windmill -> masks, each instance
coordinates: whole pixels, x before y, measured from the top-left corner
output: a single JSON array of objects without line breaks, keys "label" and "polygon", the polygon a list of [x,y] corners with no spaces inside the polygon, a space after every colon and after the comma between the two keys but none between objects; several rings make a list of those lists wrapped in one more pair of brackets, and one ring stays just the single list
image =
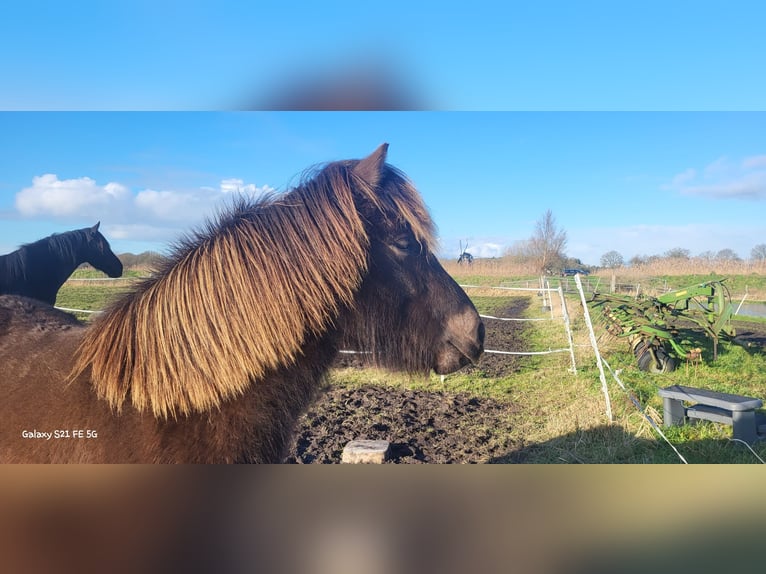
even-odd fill
[{"label": "windmill", "polygon": [[457,261],[458,264],[462,264],[465,263],[469,265],[473,263],[473,256],[467,252],[468,245],[467,241],[465,247],[462,246],[462,239],[460,242],[460,254]]}]

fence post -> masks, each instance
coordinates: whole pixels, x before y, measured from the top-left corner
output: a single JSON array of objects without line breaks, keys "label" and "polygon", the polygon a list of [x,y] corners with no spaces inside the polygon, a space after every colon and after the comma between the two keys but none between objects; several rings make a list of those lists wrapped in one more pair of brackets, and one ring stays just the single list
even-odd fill
[{"label": "fence post", "polygon": [[548,279],[546,279],[545,283],[547,294],[548,292],[548,300],[550,309],[551,319],[552,321],[555,317],[554,312],[552,301],[552,291],[550,287],[550,284]]},{"label": "fence post", "polygon": [[560,296],[562,312],[569,344],[569,348],[572,365],[571,371],[576,375],[577,371],[574,350],[573,338],[570,326],[570,321],[568,311],[565,300],[562,286],[560,283],[558,290]]},{"label": "fence post", "polygon": [[548,310],[548,303],[546,297],[545,283],[545,279],[542,274],[539,278],[539,283],[540,291],[542,299],[542,306],[543,310]]},{"label": "fence post", "polygon": [[606,410],[606,414],[609,422],[613,422],[611,404],[606,379],[602,362],[591,320],[579,274],[575,274],[575,282],[579,291],[584,314],[584,318],[589,331],[590,341],[595,353],[597,365],[599,370],[599,375],[602,386],[602,390],[605,396]]}]

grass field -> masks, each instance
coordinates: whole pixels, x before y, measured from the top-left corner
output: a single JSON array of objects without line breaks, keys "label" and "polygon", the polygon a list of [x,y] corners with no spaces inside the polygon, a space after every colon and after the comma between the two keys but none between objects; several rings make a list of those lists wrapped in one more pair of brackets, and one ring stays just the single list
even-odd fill
[{"label": "grass field", "polygon": [[[712,280],[726,279],[725,284],[730,290],[733,302],[739,301],[746,293],[748,300],[766,301],[766,264],[757,265],[742,263],[718,264],[711,266],[683,262],[675,263],[664,261],[636,268],[626,267],[610,270],[596,270],[585,280],[602,291],[609,288],[614,273],[616,283],[622,287],[639,288],[641,292],[655,296],[668,291]],[[493,285],[508,283],[519,284],[523,283],[538,284],[540,279],[527,268],[509,263],[501,259],[481,259],[475,261],[473,265],[459,265],[453,261],[444,262],[445,269],[461,283]],[[549,277],[550,285],[555,288],[562,280],[566,284],[571,278]]]},{"label": "grass field", "polygon": [[[506,460],[533,463],[679,463],[680,459],[669,445],[661,438],[647,418],[662,427],[662,400],[656,395],[659,387],[680,384],[757,397],[766,399],[766,357],[763,347],[747,349],[732,343],[721,343],[718,361],[692,365],[681,365],[674,373],[654,375],[639,371],[626,343],[606,335],[595,320],[600,352],[628,389],[624,392],[607,371],[607,384],[613,415],[611,423],[605,413],[605,399],[578,296],[569,294],[566,298],[572,324],[577,373],[570,372],[570,355],[566,353],[518,358],[511,373],[500,378],[454,373],[443,380],[433,374],[427,381],[372,371],[338,371],[331,375],[333,385],[351,386],[371,383],[424,389],[460,391],[493,398],[512,406],[514,442],[523,445],[523,457],[510,452]],[[731,427],[704,422],[697,425],[662,429],[667,438],[690,463],[754,463],[766,458],[766,441],[756,444],[754,453],[742,445],[731,441]],[[79,269],[72,281],[66,283],[59,293],[56,305],[79,309],[101,309],[114,297],[127,289],[132,281],[78,281],[94,277]],[[520,337],[517,350],[543,350],[568,346],[562,320],[558,319],[550,321],[530,322]],[[481,313],[492,314],[512,300],[507,291],[485,289],[466,289]],[[483,285],[496,285],[500,282],[535,281],[531,278],[470,275],[457,276],[459,282]],[[513,296],[528,299],[524,315],[531,318],[549,317],[550,313],[543,310],[537,293],[515,292]],[[675,277],[673,288],[702,281],[699,276]],[[710,354],[710,344],[700,335],[697,343]],[[763,277],[749,277],[750,284],[763,286]],[[560,318],[560,304],[553,298],[553,314]],[[756,328],[766,333],[766,323],[755,321]],[[631,396],[642,406],[643,413],[636,407]],[[141,272],[128,272],[137,277]]]},{"label": "grass field", "polygon": [[[97,270],[79,267],[57,293],[56,306],[60,307],[90,311],[97,311],[104,308],[112,298],[128,290],[137,279],[146,275],[146,270],[125,269],[122,278],[115,280],[105,280],[105,275]],[[74,313],[80,320],[86,320],[92,315],[88,313]]]}]

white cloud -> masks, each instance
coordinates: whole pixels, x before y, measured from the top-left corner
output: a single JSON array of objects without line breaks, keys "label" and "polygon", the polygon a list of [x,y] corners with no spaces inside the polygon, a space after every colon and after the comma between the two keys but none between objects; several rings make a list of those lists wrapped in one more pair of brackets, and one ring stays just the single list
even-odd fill
[{"label": "white cloud", "polygon": [[54,174],[45,174],[41,176],[33,177],[32,186],[25,188],[17,194],[15,204],[18,211],[24,216],[49,215],[60,217],[76,215],[81,216],[90,216],[95,215],[114,204],[125,201],[129,196],[129,190],[121,184],[112,182],[102,186],[97,184],[92,178],[84,177],[75,179],[61,180]]},{"label": "white cloud", "polygon": [[237,193],[254,197],[274,190],[267,185],[259,187],[254,184],[245,184],[242,179],[222,179],[218,188],[204,187],[197,189],[180,191],[164,190],[160,191],[149,189],[139,191],[134,200],[136,208],[158,220],[174,222],[196,222],[207,216],[213,214],[221,202],[229,199],[231,195]]},{"label": "white cloud", "polygon": [[689,168],[673,177],[669,183],[661,186],[662,189],[673,191],[683,195],[719,199],[735,199],[766,200],[766,155],[747,157],[737,163],[732,162],[726,157],[719,158],[707,165],[702,171],[702,178],[694,168]]},{"label": "white cloud", "polygon": [[25,217],[99,218],[109,225],[114,237],[127,240],[154,240],[177,235],[179,229],[188,229],[200,223],[202,219],[214,215],[217,209],[236,192],[253,197],[275,190],[268,185],[260,186],[235,178],[222,179],[216,187],[209,186],[179,190],[168,189],[162,190],[144,189],[134,192],[118,182],[109,182],[103,185],[88,177],[60,180],[56,174],[45,174],[33,178],[31,186],[23,189],[16,195],[15,205],[18,212]]},{"label": "white cloud", "polygon": [[482,258],[501,257],[506,247],[498,243],[486,242],[487,243],[482,243],[476,246],[470,246],[465,250],[475,257]]},{"label": "white cloud", "polygon": [[146,224],[137,223],[133,224],[110,224],[103,227],[104,233],[108,236],[110,240],[130,240],[153,241],[170,241],[179,235],[183,230],[170,227],[157,226]]},{"label": "white cloud", "polygon": [[688,181],[693,180],[696,175],[696,171],[692,168],[688,168],[683,172],[678,174],[673,178],[672,183],[673,186],[678,186],[682,185]]},{"label": "white cloud", "polygon": [[757,156],[753,156],[749,157],[743,159],[742,163],[742,167],[746,169],[764,167],[766,168],[766,155],[761,155]]},{"label": "white cloud", "polygon": [[[220,184],[220,190],[225,193],[238,192],[242,192],[244,185],[244,181],[241,179],[233,178],[222,180]],[[254,189],[255,186],[252,183],[251,185]]]},{"label": "white cloud", "polygon": [[139,191],[134,200],[134,204],[139,211],[155,219],[160,220],[177,222],[191,219],[195,220],[204,214],[205,206],[199,204],[207,202],[201,201],[204,191],[200,193],[180,192],[165,190],[158,191],[150,189]]},{"label": "white cloud", "polygon": [[465,238],[440,238],[440,245],[437,251],[440,257],[448,259],[457,259],[460,254],[461,248],[476,258],[483,258],[502,257],[511,242],[509,238],[493,236],[491,237],[470,237],[466,240]]},{"label": "white cloud", "polygon": [[683,194],[690,195],[703,196],[713,198],[724,199],[728,198],[745,199],[766,199],[766,172],[747,174],[730,180],[708,185],[689,186],[681,190]]},{"label": "white cloud", "polygon": [[234,178],[230,178],[228,179],[223,179],[220,184],[220,191],[223,193],[239,193],[249,195],[255,195],[273,192],[274,189],[267,185],[258,188],[255,184],[245,184],[242,179]]},{"label": "white cloud", "polygon": [[705,178],[712,178],[724,175],[730,168],[729,160],[725,156],[717,159],[709,164],[704,168],[703,173]]}]

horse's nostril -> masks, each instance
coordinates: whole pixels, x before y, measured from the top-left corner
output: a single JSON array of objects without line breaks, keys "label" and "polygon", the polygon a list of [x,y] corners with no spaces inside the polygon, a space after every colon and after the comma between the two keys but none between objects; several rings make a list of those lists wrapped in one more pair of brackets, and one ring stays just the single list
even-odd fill
[{"label": "horse's nostril", "polygon": [[477,362],[484,350],[485,330],[485,326],[474,309],[465,309],[462,313],[454,315],[449,321],[448,320],[445,340],[464,357],[470,362]]}]

